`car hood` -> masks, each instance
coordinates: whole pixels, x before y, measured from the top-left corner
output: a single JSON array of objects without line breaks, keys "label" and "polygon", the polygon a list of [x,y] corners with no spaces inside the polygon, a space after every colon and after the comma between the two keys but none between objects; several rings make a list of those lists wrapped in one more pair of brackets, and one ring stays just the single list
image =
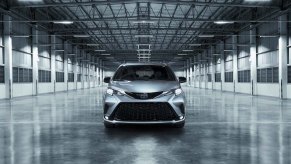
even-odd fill
[{"label": "car hood", "polygon": [[164,91],[168,91],[172,89],[179,88],[180,86],[179,82],[175,81],[113,81],[112,83],[111,81],[110,87],[113,89],[126,91],[125,92],[147,93],[158,92]]}]

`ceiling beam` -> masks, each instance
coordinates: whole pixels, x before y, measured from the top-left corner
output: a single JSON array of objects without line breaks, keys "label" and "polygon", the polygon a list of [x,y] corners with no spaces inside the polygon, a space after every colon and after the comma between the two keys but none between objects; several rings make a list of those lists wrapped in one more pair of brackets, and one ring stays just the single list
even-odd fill
[{"label": "ceiling beam", "polygon": [[129,0],[125,1],[121,0],[102,0],[98,1],[94,1],[74,2],[54,3],[34,4],[24,4],[18,3],[13,6],[10,7],[14,9],[19,8],[28,8],[28,7],[32,8],[36,8],[57,7],[70,7],[83,6],[100,5],[117,4],[126,3],[126,4],[139,2],[144,3],[148,2],[160,4],[164,3],[169,4],[175,4],[194,5],[199,6],[224,7],[237,7],[258,8],[279,8],[278,4],[272,3],[267,3],[263,4],[257,3],[234,3],[226,2],[228,3],[214,2],[206,2],[196,1],[176,0]]}]

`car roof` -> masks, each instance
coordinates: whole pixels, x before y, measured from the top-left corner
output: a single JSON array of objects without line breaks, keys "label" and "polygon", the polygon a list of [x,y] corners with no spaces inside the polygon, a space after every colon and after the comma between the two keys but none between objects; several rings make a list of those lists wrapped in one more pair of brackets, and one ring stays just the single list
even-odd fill
[{"label": "car roof", "polygon": [[126,63],[119,65],[122,66],[129,66],[142,65],[149,65],[162,66],[167,66],[167,64],[163,63]]}]

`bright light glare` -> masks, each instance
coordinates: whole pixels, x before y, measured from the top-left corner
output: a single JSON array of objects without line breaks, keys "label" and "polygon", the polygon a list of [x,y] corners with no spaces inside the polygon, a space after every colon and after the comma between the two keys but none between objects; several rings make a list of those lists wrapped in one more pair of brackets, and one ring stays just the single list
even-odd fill
[{"label": "bright light glare", "polygon": [[214,21],[214,23],[219,25],[228,24],[233,24],[235,22],[231,21]]},{"label": "bright light glare", "polygon": [[154,36],[152,35],[135,35],[136,38],[147,38],[145,37],[151,38]]},{"label": "bright light glare", "polygon": [[143,20],[141,21],[134,21],[131,23],[136,24],[154,24],[156,22],[152,21]]},{"label": "bright light glare", "polygon": [[67,25],[75,23],[72,21],[55,21],[52,23],[58,24],[62,24]]}]

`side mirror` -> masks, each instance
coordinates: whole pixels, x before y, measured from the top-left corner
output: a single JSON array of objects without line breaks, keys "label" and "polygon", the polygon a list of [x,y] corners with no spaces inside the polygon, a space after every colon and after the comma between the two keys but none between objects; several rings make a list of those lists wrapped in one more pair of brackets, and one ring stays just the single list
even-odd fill
[{"label": "side mirror", "polygon": [[105,82],[103,83],[109,83],[111,79],[111,77],[105,77],[103,81]]},{"label": "side mirror", "polygon": [[184,83],[188,80],[184,77],[179,77],[179,81],[180,83]]}]

